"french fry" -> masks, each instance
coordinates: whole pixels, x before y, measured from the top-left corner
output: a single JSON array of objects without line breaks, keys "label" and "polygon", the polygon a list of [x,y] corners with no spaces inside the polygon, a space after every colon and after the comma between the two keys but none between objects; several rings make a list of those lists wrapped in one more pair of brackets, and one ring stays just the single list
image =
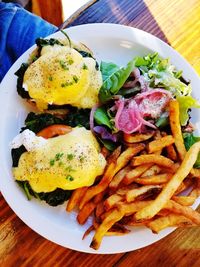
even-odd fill
[{"label": "french fry", "polygon": [[83,241],[91,232],[95,230],[94,226],[92,224],[85,232],[82,238]]},{"label": "french fry", "polygon": [[115,223],[108,231],[105,235],[108,236],[119,235],[117,236],[122,235],[129,233],[131,231],[129,230],[128,229],[124,227],[125,226],[119,223]]},{"label": "french fry", "polygon": [[91,187],[87,190],[80,204],[80,209],[89,201],[96,195],[101,192],[105,190],[108,186],[115,174],[121,169],[126,166],[131,158],[142,150],[144,149],[145,145],[143,144],[138,144],[137,147],[131,147],[127,149],[118,157],[116,162],[109,165],[102,179],[98,185]]},{"label": "french fry", "polygon": [[90,247],[96,250],[98,249],[101,243],[103,237],[113,225],[117,222],[123,217],[123,213],[120,210],[114,209],[103,221],[99,227],[97,228],[94,236],[90,245]]},{"label": "french fry", "polygon": [[[176,152],[173,144],[166,146],[167,157],[174,161],[177,161],[178,156],[177,158],[177,152]],[[167,134],[166,132],[162,132],[161,134],[162,136],[166,136]]]},{"label": "french fry", "polygon": [[192,196],[173,196],[172,199],[173,200],[179,204],[185,206],[192,206],[194,203],[196,199],[196,197]]},{"label": "french fry", "polygon": [[169,168],[162,167],[162,173],[166,173],[165,172],[173,174],[177,171],[180,166],[180,163],[176,162],[175,164],[174,162],[174,166],[173,169],[169,169]]},{"label": "french fry", "polygon": [[165,136],[160,138],[160,139],[152,141],[148,144],[147,149],[149,153],[153,153],[157,151],[159,151],[168,146],[173,144],[174,142],[174,137],[173,139],[172,135],[169,135]]},{"label": "french fry", "polygon": [[108,210],[112,208],[117,205],[117,203],[121,202],[124,198],[124,197],[117,194],[114,194],[112,195],[105,200],[104,205],[106,210]]},{"label": "french fry", "polygon": [[91,202],[87,202],[79,212],[77,218],[78,223],[82,225],[83,224],[87,221],[88,217],[91,215],[94,210],[96,206],[96,204],[94,202],[90,201]]},{"label": "french fry", "polygon": [[74,190],[67,204],[66,209],[68,212],[72,211],[75,207],[79,205],[81,199],[85,193],[88,187],[81,187],[83,188],[79,188],[75,190]]},{"label": "french fry", "polygon": [[200,182],[198,178],[195,182],[195,186],[194,187],[190,193],[189,196],[197,198],[200,196]]},{"label": "french fry", "polygon": [[155,131],[154,133],[153,131],[148,133],[142,134],[138,133],[132,134],[128,134],[124,133],[124,141],[130,143],[136,143],[143,142],[151,138],[152,138],[155,133]]},{"label": "french fry", "polygon": [[150,163],[151,164],[156,164],[160,166],[174,170],[174,162],[171,160],[161,155],[149,154],[147,155],[143,155],[134,157],[131,163],[133,167],[134,166],[139,166],[145,163],[146,164]]},{"label": "french fry", "polygon": [[134,182],[134,180],[140,176],[152,166],[152,164],[144,164],[142,165],[137,167],[127,173],[123,180],[123,183],[127,185],[132,184],[130,183]]},{"label": "french fry", "polygon": [[125,203],[123,202],[118,204],[117,207],[118,209],[122,211],[122,213],[126,216],[130,215],[140,210],[145,207],[146,207],[152,203],[154,201],[150,200],[145,200],[147,201],[137,201],[130,203]]},{"label": "french fry", "polygon": [[120,188],[116,191],[117,194],[122,196],[126,195],[128,191],[139,187],[136,183],[132,183],[132,184],[124,186]]},{"label": "french fry", "polygon": [[179,112],[179,104],[177,100],[171,100],[169,104],[169,118],[171,130],[173,136],[175,141],[175,145],[179,156],[182,161],[185,157],[186,151],[183,139],[182,134],[180,123]]},{"label": "french fry", "polygon": [[183,179],[185,180],[183,181],[175,192],[174,195],[178,195],[186,190],[191,187],[193,183],[192,179],[186,178],[187,179]]},{"label": "french fry", "polygon": [[153,233],[158,233],[162,230],[168,227],[173,226],[192,226],[193,224],[191,221],[183,216],[182,216],[175,214],[170,214],[166,216],[158,218],[148,223],[147,226],[151,229]]},{"label": "french fry", "polygon": [[176,214],[179,214],[187,218],[193,222],[194,224],[199,225],[200,225],[200,213],[199,213],[191,208],[187,206],[183,206],[176,202],[172,200],[170,200],[165,206],[165,208]]},{"label": "french fry", "polygon": [[95,211],[95,216],[97,220],[99,220],[101,215],[105,212],[104,201],[101,201],[101,202],[97,204]]},{"label": "french fry", "polygon": [[166,147],[167,154],[168,158],[169,158],[174,161],[177,161],[177,154],[175,150],[173,145],[170,145]]},{"label": "french fry", "polygon": [[94,201],[87,202],[79,212],[77,218],[78,223],[82,225],[83,224],[87,221],[88,218],[92,213],[96,207],[98,203],[102,200],[104,193],[105,192],[103,192],[99,193],[99,194],[95,196]]},{"label": "french fry", "polygon": [[101,150],[101,152],[106,159],[110,154],[109,150],[105,147],[104,146]]},{"label": "french fry", "polygon": [[141,175],[141,177],[146,177],[156,175],[161,171],[161,169],[158,165],[154,165],[152,166]]},{"label": "french fry", "polygon": [[143,186],[139,188],[133,189],[127,192],[126,196],[126,200],[129,204],[129,202],[133,202],[137,197],[149,192],[155,192],[155,190],[160,189],[161,189],[161,186],[157,185],[145,185],[147,186]]},{"label": "french fry", "polygon": [[142,176],[138,178],[135,179],[135,182],[143,185],[158,185],[167,183],[172,177],[172,174],[168,173],[164,173],[160,174],[149,176],[144,177]]},{"label": "french fry", "polygon": [[193,168],[191,171],[191,174],[194,176],[192,177],[200,178],[200,169]]},{"label": "french fry", "polygon": [[149,206],[144,208],[136,213],[136,216],[135,214],[137,220],[144,220],[149,219],[156,215],[165,205],[167,202],[173,195],[181,183],[190,172],[193,166],[196,161],[200,148],[200,142],[196,142],[198,143],[193,144],[189,150],[186,154],[184,159],[181,164],[181,165],[175,174],[163,189],[159,195],[157,197]]},{"label": "french fry", "polygon": [[82,209],[85,204],[91,200],[94,196],[103,191],[106,189],[111,180],[112,179],[115,166],[115,163],[111,163],[107,168],[103,177],[99,184],[95,186],[88,188],[88,189],[85,194],[80,203],[79,208]]},{"label": "french fry", "polygon": [[174,194],[174,195],[178,195],[179,194],[186,189],[185,184],[182,182],[178,187]]},{"label": "french fry", "polygon": [[117,188],[120,184],[127,173],[131,171],[132,167],[130,166],[126,166],[126,167],[120,170],[113,178],[109,185],[109,188],[113,189],[111,190],[116,190]]}]

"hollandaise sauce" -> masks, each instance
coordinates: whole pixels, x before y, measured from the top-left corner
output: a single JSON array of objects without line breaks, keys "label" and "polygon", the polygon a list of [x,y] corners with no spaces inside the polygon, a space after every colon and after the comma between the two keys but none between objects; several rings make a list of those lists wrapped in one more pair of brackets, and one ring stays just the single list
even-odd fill
[{"label": "hollandaise sauce", "polygon": [[105,166],[106,161],[103,156],[99,151],[99,145],[92,133],[88,130],[82,127],[77,127],[72,129],[72,131],[64,135],[47,139],[45,143],[37,147],[35,145],[33,149],[22,154],[17,167],[13,168],[13,173],[16,180],[21,181],[28,181],[32,189],[37,193],[44,192],[50,192],[58,188],[66,190],[72,190],[80,187],[92,185],[96,177],[102,174]]}]

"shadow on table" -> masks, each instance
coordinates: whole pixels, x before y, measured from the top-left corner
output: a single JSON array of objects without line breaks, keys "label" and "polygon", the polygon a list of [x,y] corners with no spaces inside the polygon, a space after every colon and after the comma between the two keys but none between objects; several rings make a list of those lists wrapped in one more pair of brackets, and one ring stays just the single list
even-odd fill
[{"label": "shadow on table", "polygon": [[164,33],[151,13],[148,7],[143,0],[98,0],[79,15],[78,13],[76,19],[76,15],[72,22],[66,22],[66,27],[90,23],[103,23],[101,22],[116,23],[126,25],[138,28],[148,32],[158,37],[164,41],[169,43]]}]

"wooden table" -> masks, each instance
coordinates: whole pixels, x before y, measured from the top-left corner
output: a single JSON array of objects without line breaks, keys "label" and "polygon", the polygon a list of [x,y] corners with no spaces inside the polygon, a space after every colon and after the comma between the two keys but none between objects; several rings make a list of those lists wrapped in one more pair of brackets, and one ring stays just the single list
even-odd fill
[{"label": "wooden table", "polygon": [[[59,246],[41,237],[24,224],[13,212],[6,203],[1,194],[0,195],[0,266],[6,267],[9,266],[60,266],[96,267],[125,266],[155,267],[160,266],[165,267],[196,266],[200,266],[200,227],[195,227],[177,230],[162,240],[150,246],[132,252],[112,255],[91,255],[70,250]],[[98,1],[92,1],[92,5],[88,6],[84,10],[80,10],[64,24],[70,26],[88,23],[101,22],[105,22],[118,23],[131,26],[142,29],[155,35],[168,43],[184,56],[196,70],[200,74],[200,55],[199,51],[200,43],[200,5],[199,0],[139,0],[102,0]]]}]

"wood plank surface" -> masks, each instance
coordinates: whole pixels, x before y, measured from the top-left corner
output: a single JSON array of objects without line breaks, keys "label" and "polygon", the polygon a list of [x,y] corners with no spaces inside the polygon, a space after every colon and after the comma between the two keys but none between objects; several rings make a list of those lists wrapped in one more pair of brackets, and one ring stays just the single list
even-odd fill
[{"label": "wood plank surface", "polygon": [[[69,249],[61,247],[43,238],[26,226],[14,213],[6,203],[1,194],[0,195],[0,265],[4,267],[14,266],[65,266],[96,267],[125,266],[155,267],[159,266],[168,267],[178,266],[183,267],[193,266],[196,267],[200,266],[200,227],[195,227],[177,230],[165,238],[148,247],[131,252],[112,255],[94,255],[73,251]],[[200,74],[200,4],[199,0],[144,0],[99,0],[85,10],[73,15],[64,25],[70,26],[88,23],[103,22],[119,23],[142,29],[155,35],[168,43],[184,56],[196,70]]]}]

